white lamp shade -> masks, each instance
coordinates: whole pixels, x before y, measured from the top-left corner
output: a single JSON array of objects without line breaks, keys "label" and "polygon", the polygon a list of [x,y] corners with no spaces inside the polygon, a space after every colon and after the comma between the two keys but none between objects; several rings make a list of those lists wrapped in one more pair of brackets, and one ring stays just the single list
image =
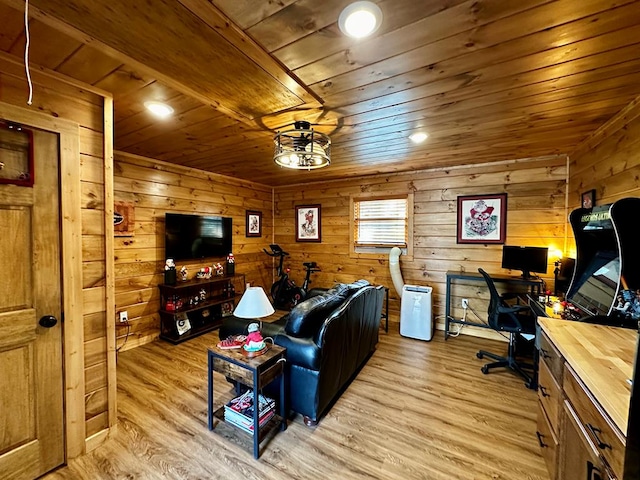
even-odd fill
[{"label": "white lamp shade", "polygon": [[233,313],[233,315],[239,318],[247,318],[252,319],[264,317],[275,313],[275,311],[262,287],[248,287],[244,293],[241,299]]}]

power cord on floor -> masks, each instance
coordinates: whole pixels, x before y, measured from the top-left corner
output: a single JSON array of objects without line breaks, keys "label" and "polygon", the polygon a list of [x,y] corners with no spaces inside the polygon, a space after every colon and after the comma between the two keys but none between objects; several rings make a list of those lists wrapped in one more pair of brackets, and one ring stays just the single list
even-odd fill
[{"label": "power cord on floor", "polygon": [[[468,308],[474,315],[479,321],[485,325],[489,326],[489,325],[486,320],[485,320],[479,316],[475,310],[469,306],[468,307]],[[510,340],[508,336],[499,331],[495,330],[496,332],[504,338],[508,340]],[[466,309],[465,312],[466,314]]]},{"label": "power cord on floor", "polygon": [[116,353],[116,358],[121,349],[124,347],[127,342],[128,338],[130,334],[131,326],[129,322],[129,321],[124,322],[125,323],[127,328],[124,340],[122,344],[118,347],[117,347],[115,351]]}]

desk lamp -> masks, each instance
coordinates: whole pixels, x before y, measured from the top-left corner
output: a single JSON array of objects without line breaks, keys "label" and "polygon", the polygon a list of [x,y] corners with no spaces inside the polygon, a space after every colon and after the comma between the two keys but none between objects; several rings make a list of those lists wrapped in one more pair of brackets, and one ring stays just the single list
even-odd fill
[{"label": "desk lamp", "polygon": [[[239,318],[258,319],[268,316],[276,312],[275,311],[262,287],[247,287],[241,299],[233,313],[233,315]],[[262,324],[260,321],[260,326],[262,329]]]}]

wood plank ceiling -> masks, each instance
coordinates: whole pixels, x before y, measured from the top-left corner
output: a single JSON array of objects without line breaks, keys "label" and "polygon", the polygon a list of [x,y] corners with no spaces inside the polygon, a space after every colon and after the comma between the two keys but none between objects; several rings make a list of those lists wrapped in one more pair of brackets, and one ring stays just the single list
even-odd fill
[{"label": "wood plank ceiling", "polygon": [[[576,145],[640,94],[640,1],[610,0],[377,0],[384,15],[382,27],[370,39],[354,40],[340,33],[336,21],[347,0],[284,0],[276,1],[234,0],[156,0],[147,3],[124,0],[30,0],[31,63],[72,77],[113,93],[115,108],[115,149],[275,186],[361,175],[503,160],[572,152]],[[282,169],[272,162],[274,133],[296,120],[309,120],[316,129],[332,136],[333,151],[331,167],[311,172]],[[18,60],[24,55],[23,0],[0,0],[0,50]],[[176,110],[174,116],[163,122],[153,118],[142,106],[146,100],[164,100]],[[416,147],[406,138],[416,130],[427,131],[429,139]]]}]

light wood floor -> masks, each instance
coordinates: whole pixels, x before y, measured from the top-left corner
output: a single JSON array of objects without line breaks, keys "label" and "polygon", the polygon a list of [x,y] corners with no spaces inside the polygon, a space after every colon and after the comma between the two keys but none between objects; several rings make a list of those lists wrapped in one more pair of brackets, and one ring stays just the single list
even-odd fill
[{"label": "light wood floor", "polygon": [[[207,429],[207,346],[219,340],[214,332],[177,346],[156,342],[120,354],[118,362],[119,433],[95,451],[44,477],[48,480],[67,479],[337,479],[374,479],[549,480],[535,435],[536,393],[525,388],[522,381],[511,373],[497,371],[484,376],[479,370],[483,362],[474,356],[479,348],[500,352],[506,345],[462,335],[444,342],[442,332],[437,332],[433,342],[424,342],[405,338],[394,332],[386,334],[381,330],[379,347],[356,379],[315,429],[305,427],[299,415],[294,418],[287,430],[276,435],[263,450],[259,460],[255,460],[250,452]],[[216,396],[223,389],[230,399],[231,392],[224,379],[215,373]]]}]

